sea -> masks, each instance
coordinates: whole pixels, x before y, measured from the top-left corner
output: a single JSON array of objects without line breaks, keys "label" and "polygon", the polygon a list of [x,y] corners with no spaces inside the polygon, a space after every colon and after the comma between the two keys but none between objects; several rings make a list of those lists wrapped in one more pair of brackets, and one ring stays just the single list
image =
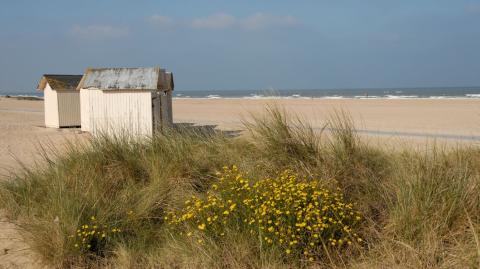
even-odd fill
[{"label": "sea", "polygon": [[[472,98],[476,99],[480,99],[480,86],[478,87],[446,87],[424,88],[375,88],[339,89],[285,89],[281,90],[271,89],[245,90],[175,90],[173,97],[178,98],[220,99],[311,99],[315,98],[324,99],[459,99],[468,99]],[[0,88],[0,96],[37,97],[42,98],[44,93],[36,91],[2,91]]]}]

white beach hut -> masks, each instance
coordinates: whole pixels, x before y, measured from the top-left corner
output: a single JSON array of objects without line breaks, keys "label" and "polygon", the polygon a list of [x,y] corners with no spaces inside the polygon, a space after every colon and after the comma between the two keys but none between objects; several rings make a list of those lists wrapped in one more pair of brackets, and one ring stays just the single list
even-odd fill
[{"label": "white beach hut", "polygon": [[173,124],[172,109],[172,93],[174,86],[172,73],[158,67],[152,68],[88,68],[85,73],[77,88],[80,92],[81,114],[81,125],[82,131],[87,131],[93,134],[117,134],[149,136],[163,127]]},{"label": "white beach hut", "polygon": [[44,74],[36,88],[44,92],[44,103],[45,123],[46,127],[58,128],[65,127],[79,127],[81,123],[80,114],[80,98],[79,93],[76,89],[83,75],[60,75]]}]

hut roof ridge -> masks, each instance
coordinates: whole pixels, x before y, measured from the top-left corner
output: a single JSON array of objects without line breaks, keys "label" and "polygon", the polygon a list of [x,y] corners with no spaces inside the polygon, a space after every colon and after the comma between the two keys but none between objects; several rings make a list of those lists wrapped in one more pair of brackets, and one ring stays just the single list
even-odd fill
[{"label": "hut roof ridge", "polygon": [[37,89],[42,90],[44,90],[47,84],[48,83],[53,90],[74,90],[77,88],[78,84],[82,78],[82,75],[60,74],[44,74],[41,79],[37,87]]},{"label": "hut roof ridge", "polygon": [[167,72],[159,67],[114,67],[112,68],[87,68],[84,75],[77,88],[78,89],[87,89],[92,88],[104,90],[173,90],[173,79],[171,73]]}]

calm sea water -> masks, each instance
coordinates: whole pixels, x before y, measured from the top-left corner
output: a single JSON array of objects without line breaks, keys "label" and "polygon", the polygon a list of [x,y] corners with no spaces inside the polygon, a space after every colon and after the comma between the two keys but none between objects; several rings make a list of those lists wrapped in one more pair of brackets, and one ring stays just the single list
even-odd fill
[{"label": "calm sea water", "polygon": [[[480,87],[439,87],[435,88],[411,88],[359,89],[301,89],[279,90],[200,90],[196,91],[174,90],[174,98],[206,98],[210,99],[231,98],[257,99],[268,98],[289,98],[293,99],[297,98],[301,99],[320,98],[330,99],[353,98],[364,99],[369,98],[373,99],[377,98],[392,99],[423,98],[439,99],[444,98],[480,98]],[[43,97],[42,92],[34,91],[24,92],[4,91],[0,90],[0,96],[10,95],[11,96],[32,96]]]},{"label": "calm sea water", "polygon": [[250,99],[273,98],[323,98],[330,99],[353,98],[363,99],[368,98],[386,98],[390,99],[413,98],[480,98],[480,87],[468,87],[446,88],[401,88],[379,89],[310,89],[272,90],[240,90],[224,91],[220,90],[202,91],[183,91],[179,90],[174,92],[174,97],[183,98],[209,98],[213,99],[220,98],[243,98]]}]

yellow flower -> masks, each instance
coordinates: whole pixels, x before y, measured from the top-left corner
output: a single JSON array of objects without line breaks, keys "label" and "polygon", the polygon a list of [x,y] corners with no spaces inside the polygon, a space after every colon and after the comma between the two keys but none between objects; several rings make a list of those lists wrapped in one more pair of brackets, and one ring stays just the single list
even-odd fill
[{"label": "yellow flower", "polygon": [[[224,237],[224,228],[231,221],[226,216],[232,215],[233,220],[241,220],[250,227],[249,232],[254,236],[263,233],[263,237],[268,244],[275,243],[284,248],[287,253],[304,253],[309,260],[314,260],[310,256],[315,247],[319,242],[319,238],[327,240],[330,247],[348,243],[348,237],[340,237],[341,232],[345,232],[360,242],[361,238],[354,233],[356,221],[360,218],[359,212],[355,211],[352,204],[344,202],[343,195],[338,191],[329,191],[314,181],[308,181],[304,178],[299,178],[290,171],[286,171],[276,177],[257,180],[250,180],[241,175],[235,167],[230,168],[225,167],[223,172],[218,173],[218,180],[203,198],[193,196],[181,211],[166,213],[170,220],[168,225],[181,225],[186,224],[195,225],[201,230],[206,229],[207,225],[215,225],[215,229],[210,229],[219,235]],[[220,222],[216,221],[218,217],[217,212],[222,212],[223,217]],[[244,207],[236,208],[239,201]],[[271,233],[265,238],[266,232]],[[205,219],[204,223],[197,221]],[[255,182],[251,186],[249,182]],[[187,233],[188,237],[192,233]]]}]

